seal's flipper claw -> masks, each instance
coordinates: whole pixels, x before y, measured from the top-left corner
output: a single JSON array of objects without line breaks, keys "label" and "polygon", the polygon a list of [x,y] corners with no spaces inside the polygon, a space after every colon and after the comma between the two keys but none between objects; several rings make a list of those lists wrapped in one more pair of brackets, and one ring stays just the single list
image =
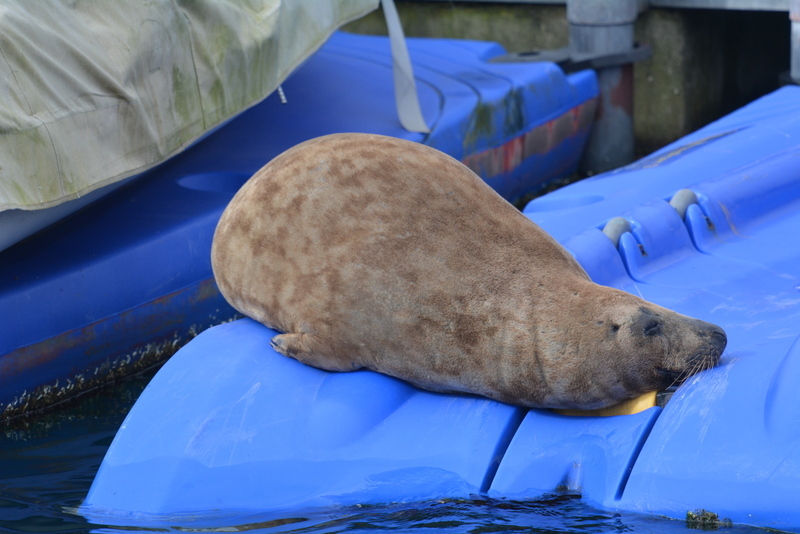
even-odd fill
[{"label": "seal's flipper claw", "polygon": [[351,371],[355,369],[352,364],[337,361],[329,356],[323,356],[316,354],[313,348],[318,344],[315,336],[303,333],[288,333],[278,335],[272,338],[270,342],[271,346],[282,355],[293,358],[307,365],[329,371],[341,372],[344,371]]},{"label": "seal's flipper claw", "polygon": [[270,341],[270,346],[277,352],[285,356],[292,357],[289,347],[293,344],[289,341],[293,337],[298,335],[296,334],[283,334],[274,336]]}]

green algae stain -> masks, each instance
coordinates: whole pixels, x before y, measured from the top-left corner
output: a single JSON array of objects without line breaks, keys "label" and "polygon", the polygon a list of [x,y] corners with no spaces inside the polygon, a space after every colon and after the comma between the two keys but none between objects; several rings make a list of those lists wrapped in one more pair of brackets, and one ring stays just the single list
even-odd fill
[{"label": "green algae stain", "polygon": [[494,117],[495,111],[494,106],[479,101],[470,117],[466,134],[464,138],[464,149],[474,148],[480,139],[491,139],[495,131],[494,126]]},{"label": "green algae stain", "polygon": [[[0,205],[26,207],[39,205],[43,202],[48,202],[61,196],[59,179],[49,135],[43,125],[39,127],[16,131],[6,137],[3,155],[13,155],[14,166],[4,168],[0,178],[4,182],[0,192]],[[20,174],[19,169],[25,169]]]},{"label": "green algae stain", "polygon": [[501,101],[491,103],[479,102],[470,117],[464,139],[464,145],[465,152],[469,153],[473,151],[481,140],[490,145],[496,144],[518,135],[522,132],[525,126],[524,101],[523,89],[517,88],[507,94]]},{"label": "green algae stain", "polygon": [[32,197],[29,196],[27,191],[18,181],[12,181],[8,183],[11,190],[14,203],[20,206],[30,206],[36,204]]},{"label": "green algae stain", "polygon": [[210,106],[204,105],[204,109],[206,112],[206,119],[208,124],[211,125],[215,124],[226,116],[226,92],[223,83],[220,79],[215,79],[206,96],[207,96],[210,101]]},{"label": "green algae stain", "polygon": [[523,89],[519,88],[514,88],[504,100],[504,132],[506,136],[512,136],[521,132],[525,126],[524,101]]},{"label": "green algae stain", "polygon": [[175,110],[182,120],[187,121],[192,120],[192,110],[189,102],[195,100],[194,95],[196,89],[186,75],[184,75],[179,67],[175,64],[172,71],[173,102],[175,106]]}]

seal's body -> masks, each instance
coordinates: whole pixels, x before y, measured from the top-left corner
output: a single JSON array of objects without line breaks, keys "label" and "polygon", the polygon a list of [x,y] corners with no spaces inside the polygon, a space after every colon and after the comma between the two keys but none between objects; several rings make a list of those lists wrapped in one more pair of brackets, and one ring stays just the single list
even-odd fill
[{"label": "seal's body", "polygon": [[593,283],[571,255],[458,161],[421,144],[376,135],[338,134],[310,140],[283,153],[257,172],[234,197],[218,224],[212,248],[212,267],[221,292],[237,310],[284,333],[273,338],[273,346],[281,353],[318,368],[339,372],[367,368],[404,379],[426,390],[475,393],[501,401],[530,407],[597,408],[668,386],[696,371],[716,364],[727,340],[717,326],[678,314],[621,291]]}]

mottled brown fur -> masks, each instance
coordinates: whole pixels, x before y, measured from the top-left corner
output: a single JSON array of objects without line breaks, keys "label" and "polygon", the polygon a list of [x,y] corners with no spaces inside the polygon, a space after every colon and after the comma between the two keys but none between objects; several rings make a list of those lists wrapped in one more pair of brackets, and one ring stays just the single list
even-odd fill
[{"label": "mottled brown fur", "polygon": [[212,249],[212,265],[221,292],[237,310],[284,333],[272,341],[278,351],[315,367],[339,372],[365,368],[396,376],[429,390],[468,392],[527,407],[598,408],[668,385],[681,373],[716,364],[725,344],[724,333],[716,326],[675,313],[618,290],[594,284],[568,252],[456,160],[424,145],[376,135],[340,134],[310,140],[283,153],[255,174],[236,195],[219,221]]}]

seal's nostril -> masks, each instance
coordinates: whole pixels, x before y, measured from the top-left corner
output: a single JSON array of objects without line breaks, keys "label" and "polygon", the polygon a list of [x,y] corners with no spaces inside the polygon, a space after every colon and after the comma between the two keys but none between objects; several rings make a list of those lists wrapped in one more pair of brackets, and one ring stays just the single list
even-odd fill
[{"label": "seal's nostril", "polygon": [[727,344],[727,336],[725,332],[721,328],[717,327],[716,329],[711,332],[711,337],[713,341],[720,347],[720,353],[724,349]]}]

